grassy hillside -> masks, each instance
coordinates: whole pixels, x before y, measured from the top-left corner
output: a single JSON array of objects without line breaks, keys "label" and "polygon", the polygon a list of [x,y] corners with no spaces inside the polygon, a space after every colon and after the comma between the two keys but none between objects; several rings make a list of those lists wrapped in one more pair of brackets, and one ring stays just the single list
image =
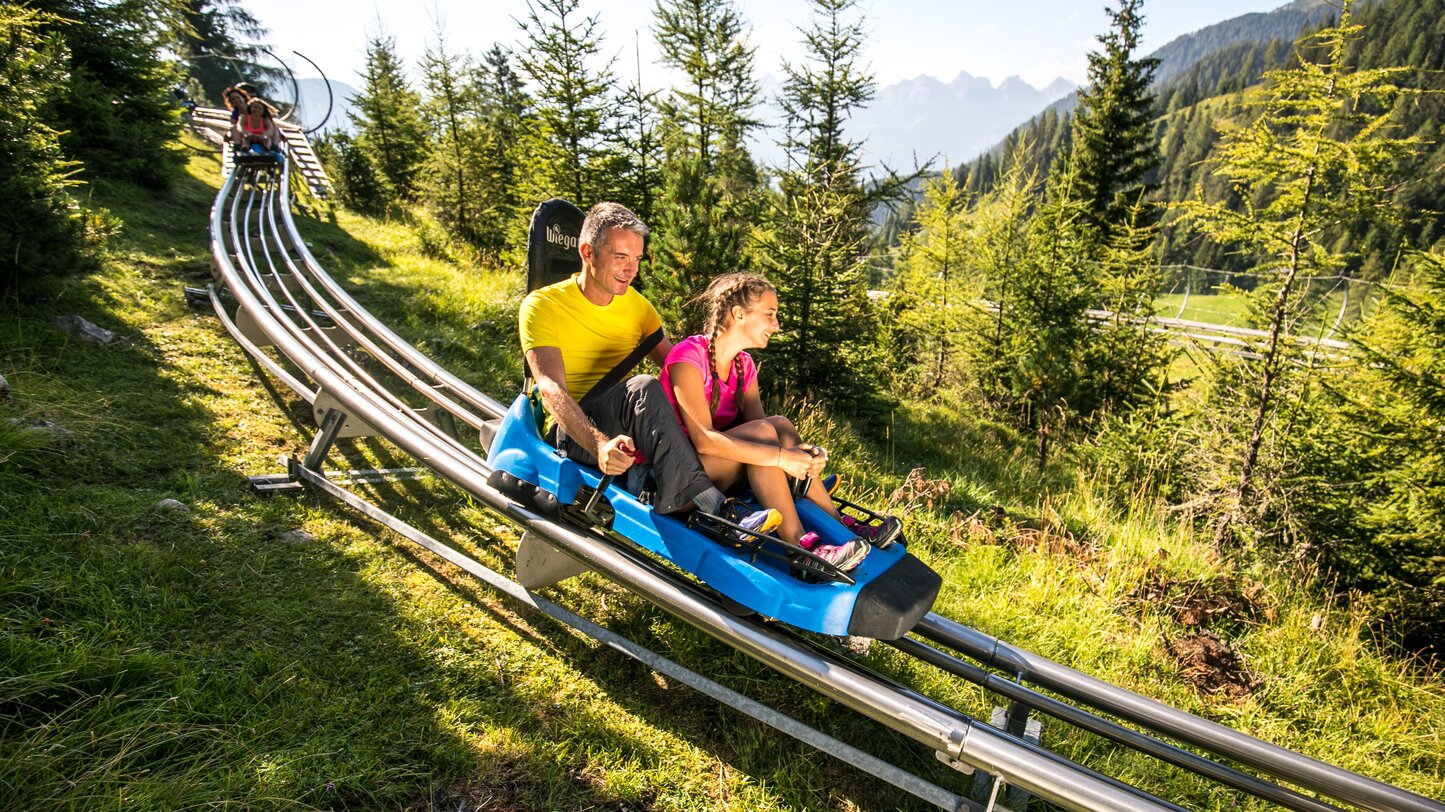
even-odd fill
[{"label": "grassy hillside", "polygon": [[[0,367],[13,396],[0,404],[0,809],[173,809],[215,805],[265,809],[916,809],[919,805],[832,758],[790,741],[479,587],[455,569],[319,496],[262,500],[247,493],[246,476],[278,471],[277,456],[303,453],[312,431],[305,405],[266,379],[207,313],[187,310],[180,289],[210,279],[205,217],[219,180],[216,157],[195,150],[167,196],[98,183],[94,197],[126,223],[100,272],[59,282],[32,301],[0,303]],[[914,549],[946,576],[941,613],[1148,695],[1436,798],[1445,795],[1445,692],[1434,669],[1389,658],[1363,633],[1365,618],[1321,605],[1309,571],[1266,572],[1214,557],[1207,546],[1156,513],[1062,471],[1035,477],[1007,434],[973,415],[909,405],[880,438],[809,408],[798,422],[842,459],[850,490],[863,501],[886,501],[908,518]],[[367,306],[442,362],[497,396],[509,395],[519,373],[513,345],[521,275],[439,261],[407,227],[336,213],[300,224],[319,260]],[[556,600],[734,688],[939,782],[961,788],[960,780],[920,749],[677,624],[622,590],[588,575],[551,590]],[[508,572],[515,533],[445,483],[428,480],[377,485],[367,495],[494,568]],[[1195,808],[1247,808],[1199,783],[1048,722],[1044,740],[1064,753]],[[986,716],[990,698],[876,645],[869,662],[966,711]],[[1206,628],[1243,657],[1238,674],[1185,667],[1191,644]],[[385,442],[343,441],[332,466],[409,465]],[[78,314],[121,335],[107,348],[74,342],[49,324],[53,316]]]}]

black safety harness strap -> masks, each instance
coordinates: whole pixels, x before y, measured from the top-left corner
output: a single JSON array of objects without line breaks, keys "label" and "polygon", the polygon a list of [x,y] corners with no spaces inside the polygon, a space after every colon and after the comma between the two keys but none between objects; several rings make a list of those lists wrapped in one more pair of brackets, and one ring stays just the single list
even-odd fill
[{"label": "black safety harness strap", "polygon": [[619,383],[659,344],[664,336],[663,330],[659,328],[640,342],[629,355],[599,380],[578,403],[585,410],[588,404]]},{"label": "black safety harness strap", "polygon": [[[629,354],[598,381],[578,403],[584,412],[588,406],[621,381],[660,343],[664,336],[663,330],[659,328],[651,334],[645,337]],[[566,435],[560,423],[554,423],[555,443],[559,448],[563,448]]]}]

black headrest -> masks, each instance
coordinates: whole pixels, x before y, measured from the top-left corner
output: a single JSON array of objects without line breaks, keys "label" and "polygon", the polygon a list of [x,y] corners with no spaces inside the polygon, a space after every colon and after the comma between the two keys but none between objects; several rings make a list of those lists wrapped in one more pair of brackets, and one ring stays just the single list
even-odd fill
[{"label": "black headrest", "polygon": [[541,203],[532,215],[528,235],[527,288],[528,292],[568,278],[583,268],[578,250],[579,236],[584,214],[576,205],[559,198],[554,198]]}]

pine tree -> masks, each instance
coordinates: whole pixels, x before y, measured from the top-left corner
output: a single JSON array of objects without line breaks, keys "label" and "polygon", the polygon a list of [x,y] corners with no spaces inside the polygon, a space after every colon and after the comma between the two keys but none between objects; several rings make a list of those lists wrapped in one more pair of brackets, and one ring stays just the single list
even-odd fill
[{"label": "pine tree", "polygon": [[1144,0],[1119,0],[1118,10],[1105,8],[1111,20],[1111,30],[1097,38],[1104,50],[1089,53],[1088,86],[1079,93],[1079,103],[1072,119],[1072,147],[1075,173],[1073,193],[1086,203],[1089,220],[1107,231],[1123,224],[1128,218],[1128,209],[1141,203],[1146,192],[1145,178],[1159,162],[1151,128],[1153,97],[1149,90],[1159,61],[1154,58],[1135,58],[1143,17],[1139,12]]},{"label": "pine tree", "polygon": [[394,198],[411,201],[417,190],[418,174],[425,159],[426,145],[425,126],[420,115],[421,99],[406,80],[404,67],[397,53],[395,38],[378,33],[368,41],[363,89],[353,100],[352,122],[357,128],[356,145],[376,167]]},{"label": "pine tree", "polygon": [[1237,417],[1237,424],[1217,444],[1239,435],[1244,441],[1229,446],[1233,481],[1223,495],[1216,539],[1223,542],[1246,521],[1268,509],[1270,494],[1258,486],[1260,458],[1268,437],[1278,432],[1280,415],[1292,413],[1302,396],[1308,364],[1300,364],[1301,351],[1289,334],[1309,313],[1309,300],[1301,294],[1306,277],[1336,275],[1345,259],[1333,249],[1339,225],[1366,216],[1386,216],[1396,163],[1417,145],[1414,139],[1393,138],[1385,126],[1395,97],[1403,91],[1395,82],[1409,71],[1403,68],[1353,69],[1346,57],[1363,29],[1352,20],[1352,1],[1346,0],[1338,23],[1308,38],[1297,68],[1269,72],[1258,119],[1223,136],[1211,161],[1217,175],[1231,182],[1245,204],[1242,211],[1200,198],[1179,205],[1183,222],[1205,236],[1251,258],[1257,273],[1272,280],[1255,291],[1256,318],[1268,337],[1249,349],[1259,359],[1231,370],[1219,381],[1220,409]]},{"label": "pine tree", "polygon": [[521,26],[526,35],[525,49],[520,53],[520,64],[532,83],[537,129],[526,136],[525,207],[551,196],[565,196],[585,209],[610,187],[614,137],[617,129],[613,94],[616,82],[610,60],[596,67],[603,45],[597,16],[580,17],[580,0],[529,0],[527,19]]},{"label": "pine tree", "polygon": [[[746,242],[756,211],[757,173],[744,143],[757,122],[750,116],[760,90],[754,75],[754,50],[747,45],[748,28],[730,0],[673,0],[656,4],[654,29],[664,65],[681,72],[687,83],[670,91],[660,105],[665,163],[662,193],[652,247],[658,291],[653,299],[669,322],[685,321],[683,305],[705,287],[715,273],[747,269]],[[682,331],[694,332],[699,322],[694,318]]]},{"label": "pine tree", "polygon": [[778,348],[773,367],[780,382],[799,395],[825,397],[834,404],[863,404],[879,394],[880,369],[878,316],[867,295],[870,207],[884,195],[897,192],[902,182],[866,190],[861,179],[859,144],[846,138],[845,127],[851,112],[874,97],[874,80],[859,64],[866,37],[861,17],[854,18],[857,0],[812,0],[813,20],[805,35],[803,64],[785,63],[782,105],[786,115],[789,164],[782,177],[761,254],[778,289],[781,310],[786,320],[784,330],[774,341]]}]

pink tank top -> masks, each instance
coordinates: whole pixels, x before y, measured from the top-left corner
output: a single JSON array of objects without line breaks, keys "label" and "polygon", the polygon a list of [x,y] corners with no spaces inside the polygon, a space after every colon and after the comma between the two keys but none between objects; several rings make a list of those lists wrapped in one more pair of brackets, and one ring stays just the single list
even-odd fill
[{"label": "pink tank top", "polygon": [[686,363],[696,367],[702,376],[704,397],[711,404],[714,385],[721,387],[712,416],[713,427],[718,430],[725,430],[735,424],[740,416],[738,406],[738,390],[744,391],[757,379],[757,367],[748,352],[740,352],[738,357],[742,370],[741,381],[738,380],[737,363],[730,365],[727,378],[715,377],[710,369],[708,353],[708,337],[700,335],[693,335],[677,343],[671,350],[664,363],[660,377],[660,383],[680,423],[682,419],[673,389],[669,370],[674,363]]}]

